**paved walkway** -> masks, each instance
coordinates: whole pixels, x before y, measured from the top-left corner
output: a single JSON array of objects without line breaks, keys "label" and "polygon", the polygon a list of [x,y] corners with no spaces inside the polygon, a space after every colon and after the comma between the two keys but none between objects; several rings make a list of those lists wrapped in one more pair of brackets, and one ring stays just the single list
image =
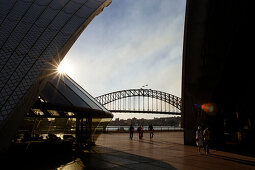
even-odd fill
[{"label": "paved walkway", "polygon": [[141,140],[138,139],[138,134],[134,133],[134,139],[130,141],[128,133],[118,133],[104,134],[100,135],[96,143],[97,145],[89,151],[80,152],[76,154],[72,152],[45,152],[34,150],[36,151],[20,152],[10,153],[6,155],[0,155],[1,164],[0,169],[40,169],[44,170],[53,169],[66,169],[70,170],[95,169],[113,169],[124,170],[129,169],[140,170],[163,170],[167,169],[174,170],[178,169],[191,170],[193,169],[198,170],[211,169],[220,170],[229,169],[233,170],[238,169],[244,170],[249,169],[255,169],[255,158],[219,151],[211,150],[211,155],[199,154],[194,146],[183,146],[183,132],[157,132],[152,140],[150,140],[148,132],[144,134],[144,138]]},{"label": "paved walkway", "polygon": [[129,133],[120,133],[102,134],[96,142],[97,146],[90,154],[96,155],[97,161],[102,163],[98,166],[94,166],[94,168],[125,169],[147,169],[145,170],[154,169],[185,169],[189,170],[194,169],[200,170],[205,169],[243,169],[241,170],[250,169],[255,169],[255,158],[220,151],[212,150],[210,155],[200,154],[197,151],[195,147],[183,145],[183,132],[156,132],[153,139],[151,141],[148,133],[145,133],[143,139],[139,140],[137,134],[134,134],[134,139],[130,140],[128,137]]}]

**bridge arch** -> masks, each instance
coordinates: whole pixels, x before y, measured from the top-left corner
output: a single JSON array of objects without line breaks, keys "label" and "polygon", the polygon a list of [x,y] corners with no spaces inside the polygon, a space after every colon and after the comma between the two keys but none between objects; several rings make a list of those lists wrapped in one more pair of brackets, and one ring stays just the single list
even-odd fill
[{"label": "bridge arch", "polygon": [[[167,114],[175,114],[180,115],[182,103],[181,102],[181,98],[171,94],[164,92],[156,90],[149,89],[145,89],[141,88],[142,89],[134,89],[122,90],[105,94],[100,96],[96,97],[96,100],[100,103],[105,106],[108,104],[122,99],[136,97],[148,98],[148,103],[150,98],[153,102],[152,98],[166,103],[174,107],[178,111],[168,111]],[[132,109],[126,109],[122,110],[118,109],[110,109],[106,107],[108,109],[112,112],[138,112],[157,113],[166,113],[166,107],[164,112],[161,108],[161,111],[153,111],[153,109],[149,110],[139,109],[138,110]],[[150,107],[154,107],[152,103]],[[148,106],[149,108],[149,103]]]}]

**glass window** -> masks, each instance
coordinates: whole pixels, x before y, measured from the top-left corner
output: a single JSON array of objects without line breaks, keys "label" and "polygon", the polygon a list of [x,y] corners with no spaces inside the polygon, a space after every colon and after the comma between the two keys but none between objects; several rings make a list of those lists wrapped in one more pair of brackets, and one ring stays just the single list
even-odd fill
[{"label": "glass window", "polygon": [[58,90],[62,94],[72,103],[72,105],[79,107],[91,108],[88,104],[83,101],[78,95],[74,93],[75,92],[71,90],[70,87],[69,87],[62,82],[62,80],[57,81],[57,79],[53,79],[51,82],[53,83]]},{"label": "glass window", "polygon": [[55,88],[49,83],[48,82],[42,91],[40,95],[44,98],[47,102],[55,104],[62,104],[66,105],[71,106],[71,102],[68,101],[62,94],[58,92],[56,88]]},{"label": "glass window", "polygon": [[46,110],[54,116],[59,116],[60,114],[55,110]]},{"label": "glass window", "polygon": [[37,115],[44,115],[44,113],[39,109],[32,109],[33,112]]},{"label": "glass window", "polygon": [[75,82],[70,78],[68,77],[64,77],[66,78],[62,78],[67,85],[71,87],[72,90],[74,90],[74,92],[78,95],[89,105],[94,109],[103,110],[107,112],[108,112],[105,108],[98,103],[90,94],[83,89]]}]

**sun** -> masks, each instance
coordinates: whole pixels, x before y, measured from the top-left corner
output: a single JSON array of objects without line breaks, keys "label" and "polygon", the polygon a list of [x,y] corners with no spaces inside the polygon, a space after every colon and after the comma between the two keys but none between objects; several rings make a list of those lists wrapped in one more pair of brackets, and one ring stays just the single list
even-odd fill
[{"label": "sun", "polygon": [[59,73],[63,74],[64,73],[68,74],[72,73],[73,69],[71,64],[69,64],[71,63],[66,60],[61,60],[63,61],[59,64],[57,69]]}]

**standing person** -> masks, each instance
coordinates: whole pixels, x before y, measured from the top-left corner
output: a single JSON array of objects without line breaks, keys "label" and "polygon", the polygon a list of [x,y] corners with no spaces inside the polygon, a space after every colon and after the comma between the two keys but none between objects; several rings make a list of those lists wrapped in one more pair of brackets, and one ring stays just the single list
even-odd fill
[{"label": "standing person", "polygon": [[203,146],[203,136],[202,127],[200,126],[198,126],[198,130],[196,132],[196,142],[197,148],[200,154],[201,154],[200,150]]},{"label": "standing person", "polygon": [[140,140],[141,138],[141,124],[137,129],[139,137]]},{"label": "standing person", "polygon": [[139,139],[142,139],[143,135],[143,128],[141,124],[138,128],[139,135]]},{"label": "standing person", "polygon": [[154,135],[153,131],[154,131],[152,124],[149,125],[150,138],[153,138]]},{"label": "standing person", "polygon": [[129,130],[130,134],[130,138],[132,141],[133,136],[134,128],[132,124],[131,124]]},{"label": "standing person", "polygon": [[143,124],[141,127],[141,140],[143,137]]},{"label": "standing person", "polygon": [[210,133],[208,127],[206,127],[203,132],[204,142],[204,149],[206,154],[209,154],[209,147]]}]

